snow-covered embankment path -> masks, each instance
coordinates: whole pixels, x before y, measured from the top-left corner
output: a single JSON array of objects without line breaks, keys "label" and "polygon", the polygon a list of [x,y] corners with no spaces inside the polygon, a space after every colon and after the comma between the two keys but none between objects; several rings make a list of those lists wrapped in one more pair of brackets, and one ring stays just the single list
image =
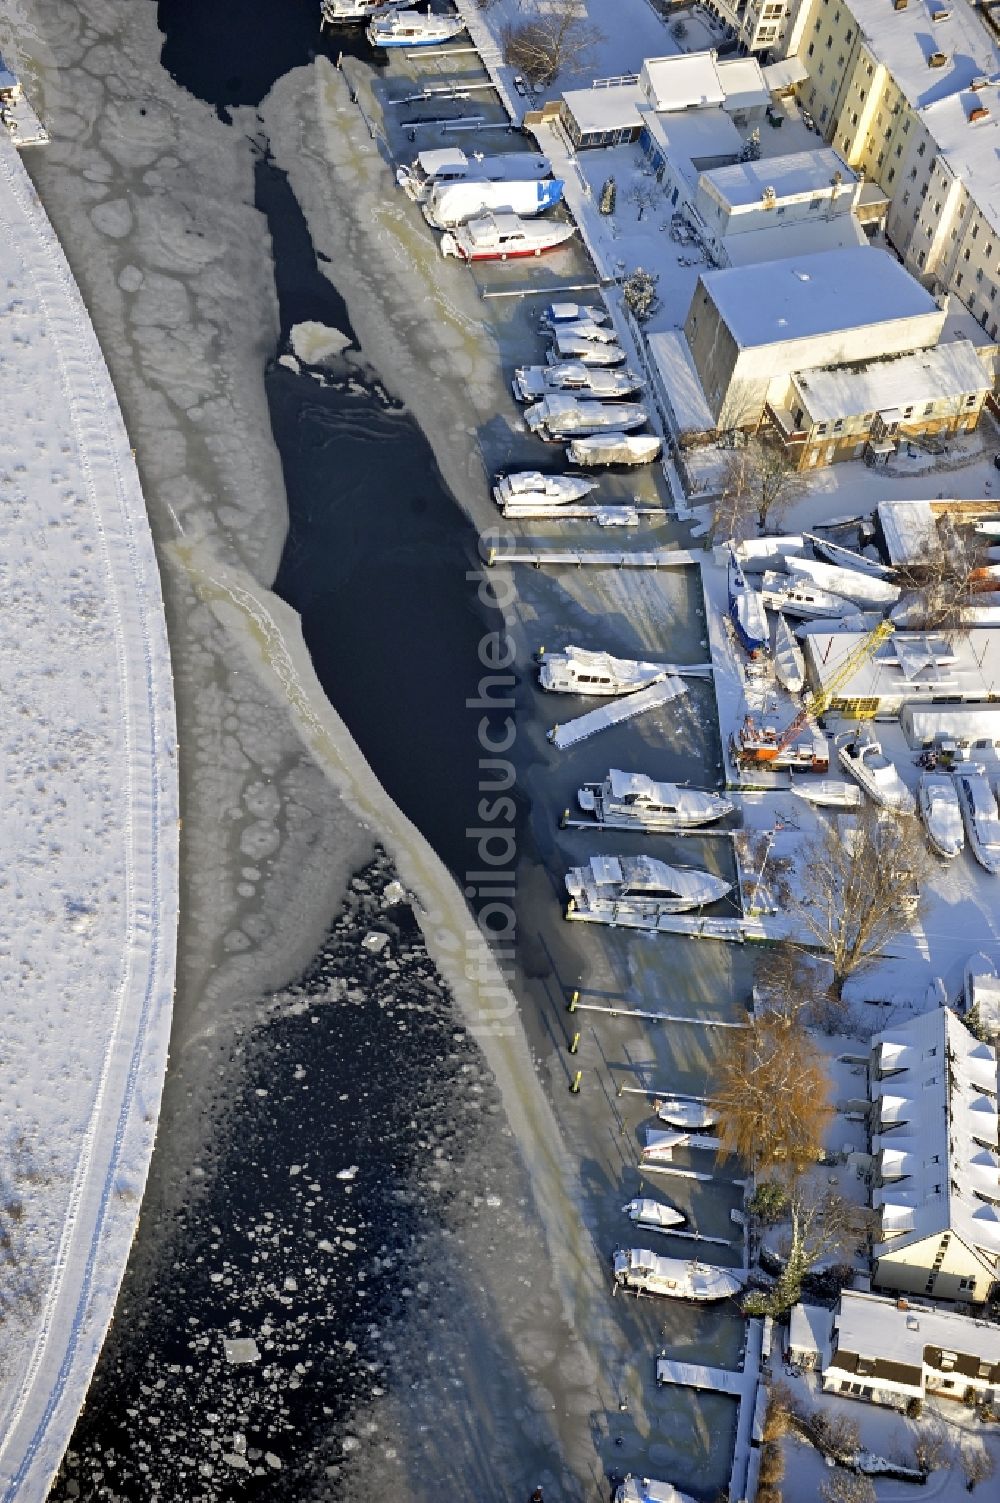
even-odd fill
[{"label": "snow-covered embankment path", "polygon": [[115,1302],[134,1233],[155,1132],[171,1022],[178,898],[178,799],[173,689],[159,578],[140,483],[114,389],[83,303],[51,226],[13,146],[0,135],[0,627],[2,738],[0,921],[0,1301],[0,1499],[44,1500],[82,1405]]}]

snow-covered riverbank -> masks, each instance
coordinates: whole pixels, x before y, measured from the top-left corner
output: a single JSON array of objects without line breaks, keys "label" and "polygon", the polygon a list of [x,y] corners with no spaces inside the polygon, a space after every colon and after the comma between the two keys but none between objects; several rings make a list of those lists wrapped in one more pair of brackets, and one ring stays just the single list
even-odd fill
[{"label": "snow-covered riverbank", "polygon": [[62,251],[14,148],[4,132],[0,136],[0,400],[5,418],[2,444],[4,596],[0,673],[4,686],[3,794],[0,815],[5,874],[0,912],[0,981],[5,999],[0,1089],[4,1317],[0,1337],[0,1497],[43,1498],[75,1422],[111,1317],[134,1233],[156,1126],[171,1018],[178,902],[178,795],[173,690],[159,579],[139,479],[106,365]]}]

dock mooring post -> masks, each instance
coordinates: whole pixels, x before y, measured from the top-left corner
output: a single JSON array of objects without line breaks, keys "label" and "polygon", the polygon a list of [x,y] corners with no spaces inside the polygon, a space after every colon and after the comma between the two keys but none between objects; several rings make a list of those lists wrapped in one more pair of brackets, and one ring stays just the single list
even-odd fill
[{"label": "dock mooring post", "polygon": [[575,1074],[569,1086],[570,1093],[575,1094],[580,1094],[582,1075],[582,1070],[578,1070]]},{"label": "dock mooring post", "polygon": [[580,995],[579,990],[574,990],[570,995],[567,1005],[567,1010],[571,1013],[575,1012],[579,1003]]}]

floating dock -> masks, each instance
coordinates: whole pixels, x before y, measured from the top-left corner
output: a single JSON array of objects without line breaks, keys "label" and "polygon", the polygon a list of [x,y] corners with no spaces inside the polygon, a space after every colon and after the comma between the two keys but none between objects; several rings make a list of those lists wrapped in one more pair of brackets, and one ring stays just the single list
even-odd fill
[{"label": "floating dock", "polygon": [[608,701],[591,711],[568,722],[554,726],[548,734],[549,739],[558,749],[563,750],[615,725],[623,723],[648,710],[659,707],[687,692],[686,688],[677,675],[672,672],[669,676],[636,693]]},{"label": "floating dock", "polygon": [[571,815],[567,809],[560,820],[560,829],[585,829],[598,832],[606,829],[631,832],[646,835],[662,835],[672,837],[701,837],[731,839],[738,831],[727,828],[714,828],[706,827],[673,829],[664,827],[643,827],[633,820],[606,817],[602,820]]},{"label": "floating dock", "polygon": [[553,566],[591,567],[611,569],[635,568],[648,569],[689,567],[699,562],[699,556],[687,550],[621,551],[604,551],[573,549],[543,550],[509,550],[490,549],[486,558],[488,568],[498,564],[526,564],[539,568]]}]

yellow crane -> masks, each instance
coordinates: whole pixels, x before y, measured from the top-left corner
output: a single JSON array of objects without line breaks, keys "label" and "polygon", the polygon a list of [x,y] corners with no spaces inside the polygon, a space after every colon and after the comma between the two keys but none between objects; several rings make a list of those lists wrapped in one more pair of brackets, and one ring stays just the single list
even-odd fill
[{"label": "yellow crane", "polygon": [[[800,711],[781,734],[769,730],[748,714],[734,740],[734,752],[739,765],[777,763],[798,739],[807,725],[813,722],[828,709],[838,691],[893,633],[895,628],[892,622],[883,619],[844,658],[823,688],[807,696]],[[808,767],[814,765],[812,752],[804,748],[794,759],[795,766]]]}]

